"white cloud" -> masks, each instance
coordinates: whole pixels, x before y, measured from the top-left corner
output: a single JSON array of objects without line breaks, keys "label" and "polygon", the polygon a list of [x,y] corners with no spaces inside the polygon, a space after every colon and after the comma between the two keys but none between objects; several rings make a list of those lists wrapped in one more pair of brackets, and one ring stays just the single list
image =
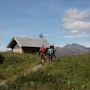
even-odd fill
[{"label": "white cloud", "polygon": [[67,29],[70,33],[77,34],[78,34],[84,31],[87,32],[87,30],[90,30],[90,21],[88,21],[82,20],[89,17],[90,15],[88,11],[86,10],[80,11],[82,10],[73,9],[69,9],[65,11],[64,14],[64,18],[63,16],[62,20],[64,23],[63,22],[62,26]]},{"label": "white cloud", "polygon": [[70,21],[68,22],[73,21],[77,20],[82,19],[89,16],[89,15],[88,11],[83,10],[85,11],[83,11],[75,9],[69,9],[64,12],[64,16],[62,20],[66,22]]},{"label": "white cloud", "polygon": [[63,28],[71,29],[84,30],[89,30],[90,28],[90,22],[88,21],[75,21],[71,22],[66,22],[63,24],[61,24],[65,27]]},{"label": "white cloud", "polygon": [[76,34],[74,35],[66,35],[62,37],[65,38],[72,39],[76,38],[80,38],[88,35],[84,34]]},{"label": "white cloud", "polygon": [[70,30],[70,34],[71,33],[79,34],[81,32],[78,30]]}]

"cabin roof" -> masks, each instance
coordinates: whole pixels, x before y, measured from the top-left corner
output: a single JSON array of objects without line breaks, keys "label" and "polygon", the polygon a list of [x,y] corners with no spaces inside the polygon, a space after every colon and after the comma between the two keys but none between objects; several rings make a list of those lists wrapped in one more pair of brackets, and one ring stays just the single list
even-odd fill
[{"label": "cabin roof", "polygon": [[7,47],[8,48],[12,48],[17,44],[21,47],[42,47],[43,44],[45,47],[49,47],[50,45],[48,41],[46,39],[42,38],[38,38],[24,37],[16,36],[14,37],[13,37],[11,41],[9,43]]}]

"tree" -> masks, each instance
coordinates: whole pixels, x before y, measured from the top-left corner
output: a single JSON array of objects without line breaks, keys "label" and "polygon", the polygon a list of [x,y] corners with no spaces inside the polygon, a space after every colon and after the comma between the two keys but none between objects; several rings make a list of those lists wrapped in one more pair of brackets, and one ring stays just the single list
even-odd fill
[{"label": "tree", "polygon": [[43,34],[41,33],[40,32],[39,38],[44,38]]}]

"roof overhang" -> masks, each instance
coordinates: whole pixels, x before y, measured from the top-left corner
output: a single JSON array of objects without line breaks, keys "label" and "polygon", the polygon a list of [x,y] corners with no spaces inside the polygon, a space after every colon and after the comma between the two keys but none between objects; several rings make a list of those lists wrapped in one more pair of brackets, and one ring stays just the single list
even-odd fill
[{"label": "roof overhang", "polygon": [[[13,37],[7,46],[7,48],[14,48],[14,46],[18,43],[16,39]],[[19,43],[18,45],[20,46]]]}]

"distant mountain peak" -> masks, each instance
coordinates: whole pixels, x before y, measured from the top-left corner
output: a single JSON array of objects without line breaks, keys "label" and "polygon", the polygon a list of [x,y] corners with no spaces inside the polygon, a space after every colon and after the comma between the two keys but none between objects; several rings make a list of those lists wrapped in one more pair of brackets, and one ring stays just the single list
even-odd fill
[{"label": "distant mountain peak", "polygon": [[68,44],[63,47],[63,48],[74,47],[83,47],[88,48],[84,46],[76,43],[71,43],[73,44]]},{"label": "distant mountain peak", "polygon": [[81,54],[90,52],[90,48],[88,48],[82,45],[74,43],[70,44],[68,44],[63,47],[64,48],[58,48],[60,47],[56,48],[56,54],[57,56],[70,55]]},{"label": "distant mountain peak", "polygon": [[78,45],[80,44],[74,43],[71,44],[74,45]]}]

